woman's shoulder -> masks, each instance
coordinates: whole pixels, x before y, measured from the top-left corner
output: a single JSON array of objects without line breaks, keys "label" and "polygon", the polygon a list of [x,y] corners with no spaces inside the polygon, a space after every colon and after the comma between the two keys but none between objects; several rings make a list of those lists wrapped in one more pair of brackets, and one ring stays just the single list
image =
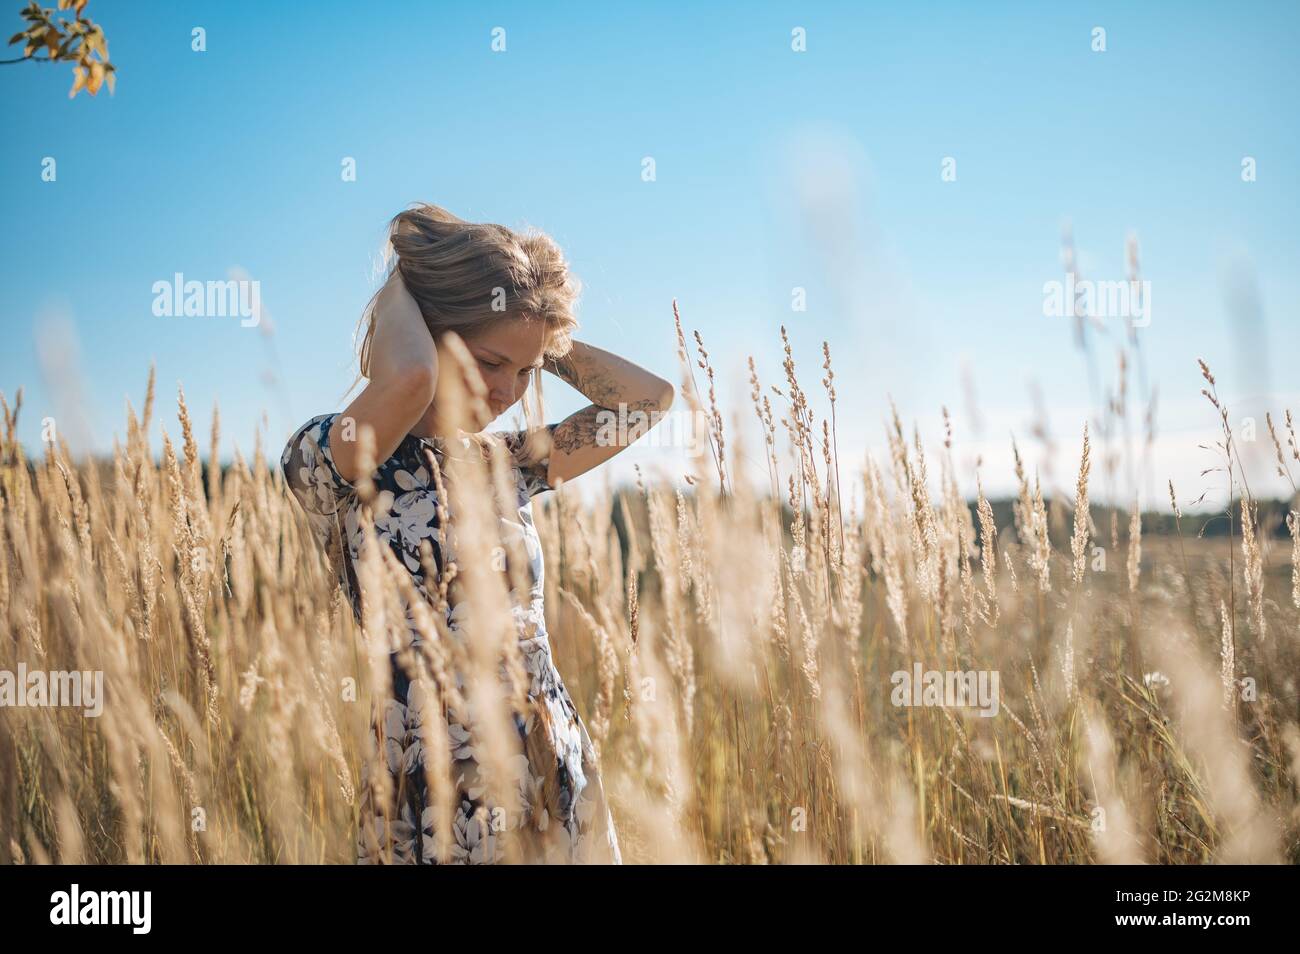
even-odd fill
[{"label": "woman's shoulder", "polygon": [[309,513],[334,513],[341,501],[356,489],[336,469],[330,444],[330,434],[333,423],[339,412],[316,415],[297,427],[289,437],[281,456],[281,469],[290,490]]},{"label": "woman's shoulder", "polygon": [[291,431],[287,444],[291,446],[295,443],[307,438],[319,440],[322,435],[327,432],[329,428],[341,412],[330,412],[315,415],[296,427]]}]

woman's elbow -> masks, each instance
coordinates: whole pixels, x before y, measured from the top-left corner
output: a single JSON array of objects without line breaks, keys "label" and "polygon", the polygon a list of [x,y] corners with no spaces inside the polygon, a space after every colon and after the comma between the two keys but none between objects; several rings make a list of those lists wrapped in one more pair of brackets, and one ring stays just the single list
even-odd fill
[{"label": "woman's elbow", "polygon": [[433,402],[436,393],[437,373],[433,367],[423,363],[413,363],[396,374],[394,383],[396,391],[401,397],[402,402],[414,408],[424,408]]},{"label": "woman's elbow", "polygon": [[673,404],[675,399],[675,390],[673,386],[670,382],[664,381],[662,390],[659,399],[659,403],[658,410],[662,413],[669,411]]}]

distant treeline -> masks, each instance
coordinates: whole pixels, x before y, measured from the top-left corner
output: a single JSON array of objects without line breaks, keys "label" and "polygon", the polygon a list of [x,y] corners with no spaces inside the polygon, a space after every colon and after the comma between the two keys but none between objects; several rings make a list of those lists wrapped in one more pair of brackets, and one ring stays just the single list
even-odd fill
[{"label": "distant treeline", "polygon": [[[1141,515],[1142,534],[1146,536],[1177,535],[1179,521],[1183,536],[1228,537],[1230,525],[1226,509],[1192,511],[1185,509],[1177,522],[1174,513],[1162,511],[1143,511]],[[1290,533],[1284,520],[1292,504],[1285,500],[1258,500],[1258,525],[1265,536],[1288,538]],[[1093,523],[1100,538],[1109,538],[1113,518],[1117,521],[1120,539],[1126,539],[1131,515],[1130,511],[1094,503],[1089,508]],[[1072,529],[1073,500],[1055,501],[1045,499],[1052,541],[1068,539]],[[1009,529],[1014,533],[1013,498],[990,500],[999,534]],[[1240,500],[1233,500],[1231,532],[1240,536]],[[977,528],[976,503],[972,501],[969,506]]]}]

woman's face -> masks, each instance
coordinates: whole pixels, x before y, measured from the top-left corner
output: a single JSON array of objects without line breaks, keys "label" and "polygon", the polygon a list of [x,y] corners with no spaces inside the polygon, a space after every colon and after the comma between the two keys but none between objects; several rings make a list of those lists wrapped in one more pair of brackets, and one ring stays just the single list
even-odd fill
[{"label": "woman's face", "polygon": [[486,397],[491,416],[486,419],[451,422],[443,421],[436,413],[436,408],[448,406],[447,397],[453,384],[445,371],[456,366],[442,344],[438,344],[439,374],[434,402],[420,424],[452,426],[471,432],[480,431],[503,414],[523,396],[534,374],[540,373],[546,340],[543,322],[514,319],[495,323],[486,330],[464,340],[487,392]]}]

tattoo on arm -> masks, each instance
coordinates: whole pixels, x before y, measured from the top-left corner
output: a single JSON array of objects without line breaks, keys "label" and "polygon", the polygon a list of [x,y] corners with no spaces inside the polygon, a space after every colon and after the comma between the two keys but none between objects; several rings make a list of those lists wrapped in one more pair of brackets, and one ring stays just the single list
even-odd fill
[{"label": "tattoo on arm", "polygon": [[583,446],[595,446],[599,426],[598,413],[608,410],[595,404],[575,413],[558,424],[553,431],[553,448],[570,454]]},{"label": "tattoo on arm", "polygon": [[573,386],[579,389],[579,383],[576,366],[569,355],[557,359],[548,357],[544,360],[543,367]]},{"label": "tattoo on arm", "polygon": [[613,409],[617,409],[620,397],[624,390],[617,378],[608,368],[589,360],[575,359],[571,354],[557,360],[548,360],[547,367],[560,378],[570,384],[587,397],[597,406]]},{"label": "tattoo on arm", "polygon": [[656,424],[663,402],[657,398],[645,398],[644,371],[622,358],[581,344],[561,358],[547,358],[544,367],[586,396],[593,404],[560,422],[553,431],[554,447],[568,454],[585,447],[607,446],[624,447],[637,440]]},{"label": "tattoo on arm", "polygon": [[656,414],[659,409],[659,402],[650,399],[623,403],[623,407],[617,410],[596,404],[592,404],[555,425],[553,431],[553,448],[570,454],[583,447],[608,446],[633,443],[657,423]]}]

